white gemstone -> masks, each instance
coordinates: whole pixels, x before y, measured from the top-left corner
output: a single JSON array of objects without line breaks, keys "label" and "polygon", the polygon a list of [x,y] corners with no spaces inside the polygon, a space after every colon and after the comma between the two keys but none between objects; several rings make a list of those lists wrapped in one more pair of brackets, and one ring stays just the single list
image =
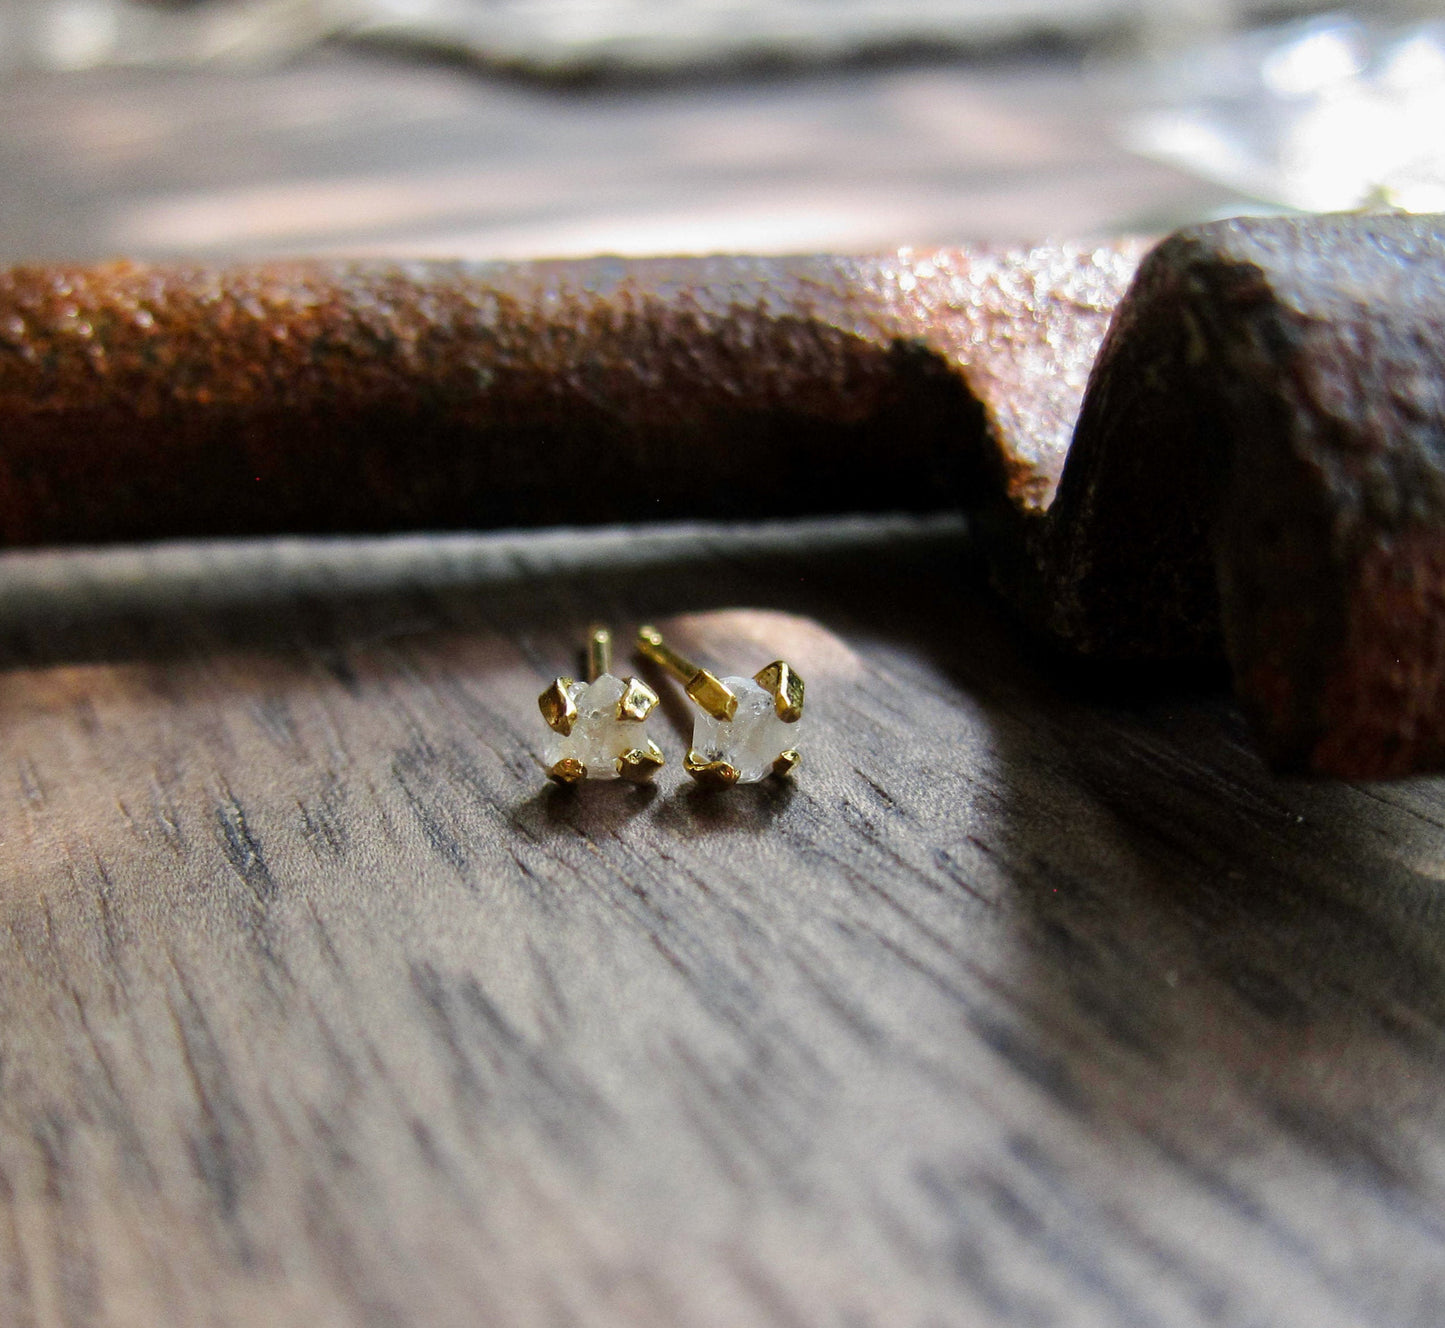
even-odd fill
[{"label": "white gemstone", "polygon": [[721,680],[739,699],[732,721],[720,721],[700,710],[695,721],[693,749],[702,762],[724,761],[738,770],[740,783],[758,782],[770,773],[774,761],[783,751],[796,748],[803,719],[787,724],[777,717],[773,695],[751,678],[727,677]]},{"label": "white gemstone", "polygon": [[550,729],[543,750],[543,763],[549,769],[562,760],[571,758],[579,761],[586,767],[588,778],[616,778],[615,760],[628,750],[647,748],[646,721],[618,720],[617,705],[627,688],[624,681],[610,674],[602,674],[593,683],[575,682],[567,689],[578,713],[570,733],[564,736]]}]

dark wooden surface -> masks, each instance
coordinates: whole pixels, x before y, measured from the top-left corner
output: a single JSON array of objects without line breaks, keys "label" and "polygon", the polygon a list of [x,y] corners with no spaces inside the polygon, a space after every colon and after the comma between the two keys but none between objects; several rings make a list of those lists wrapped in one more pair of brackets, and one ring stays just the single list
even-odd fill
[{"label": "dark wooden surface", "polygon": [[[795,528],[199,545],[0,557],[0,1324],[90,1326],[708,1325],[1431,1328],[1445,1320],[1445,786],[1437,779],[1359,787],[1278,779],[1263,770],[1218,679],[1081,674],[1038,656],[992,605],[958,526],[842,523]],[[421,69],[325,58],[271,74],[91,75],[0,87],[0,236],[6,260],[335,248],[521,256],[594,247],[842,246],[1112,229],[1211,205],[1211,191],[1114,149],[1078,69],[882,71],[803,84],[565,103]],[[654,793],[598,785],[569,796],[543,783],[536,695],[599,615],[623,631],[658,617],[726,669],[789,656],[808,678],[811,735],[796,783],[702,797],[684,777],[676,691],[660,736],[671,760]]]},{"label": "dark wooden surface", "polygon": [[[1442,897],[1445,801],[1439,781],[1353,787],[1270,776],[1210,680],[1082,679],[1031,652],[978,588],[959,528],[872,522],[781,529],[202,546],[4,558],[0,898],[0,1321],[21,1324],[775,1324],[1426,1325],[1445,1315]],[[813,729],[796,783],[701,795],[680,771],[681,731],[663,725],[671,763],[652,792],[604,784],[564,793],[541,780],[535,695],[595,617],[671,619],[682,640],[728,668],[788,655],[806,675]]]}]

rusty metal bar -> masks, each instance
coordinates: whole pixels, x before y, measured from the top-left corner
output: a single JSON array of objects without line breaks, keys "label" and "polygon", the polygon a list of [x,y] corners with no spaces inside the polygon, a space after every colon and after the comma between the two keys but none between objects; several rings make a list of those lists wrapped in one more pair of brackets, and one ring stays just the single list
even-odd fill
[{"label": "rusty metal bar", "polygon": [[1237,221],[1185,230],[1166,241],[1145,261],[1100,353],[1057,498],[1035,551],[1051,628],[1083,650],[1178,655],[1205,651],[1222,634],[1239,692],[1273,761],[1283,767],[1347,776],[1379,776],[1445,768],[1445,217],[1355,216]]},{"label": "rusty metal bar", "polygon": [[964,506],[980,516],[998,585],[1023,617],[1067,647],[1095,657],[1185,658],[1227,650],[1241,694],[1277,764],[1347,776],[1445,768],[1445,243],[1441,219],[1380,216],[1231,222],[1180,232],[1151,253],[1124,295],[1145,249],[1136,243],[778,260],[731,258],[480,265],[278,264],[217,269],[181,267],[20,268],[0,276],[0,543],[93,542],[202,534],[507,526]]},{"label": "rusty metal bar", "polygon": [[995,491],[1001,481],[1028,506],[1048,498],[1096,347],[1141,251],[1138,245],[857,258],[639,260],[480,265],[291,263],[221,269],[139,266],[16,269],[0,275],[0,544],[83,542],[209,534],[507,526],[955,507],[961,492]]}]

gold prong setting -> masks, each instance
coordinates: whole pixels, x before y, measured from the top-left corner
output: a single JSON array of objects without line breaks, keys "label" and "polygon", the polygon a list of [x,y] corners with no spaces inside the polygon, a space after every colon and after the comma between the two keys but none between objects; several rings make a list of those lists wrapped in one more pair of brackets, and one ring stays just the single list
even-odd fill
[{"label": "gold prong setting", "polygon": [[772,763],[771,774],[780,779],[789,776],[801,761],[800,753],[795,749],[787,749],[779,754]]},{"label": "gold prong setting", "polygon": [[720,790],[730,788],[740,782],[741,772],[730,763],[719,759],[707,759],[694,750],[690,750],[685,758],[684,767],[689,775],[702,787],[715,790]]},{"label": "gold prong setting", "polygon": [[586,766],[580,761],[572,757],[566,757],[552,764],[547,771],[548,778],[562,786],[571,786],[579,783],[587,777],[588,772]]},{"label": "gold prong setting", "polygon": [[617,776],[626,781],[637,784],[648,782],[665,763],[665,756],[655,742],[649,739],[644,747],[630,749],[617,757],[614,766]]},{"label": "gold prong setting", "polygon": [[645,722],[653,710],[659,703],[659,697],[647,684],[634,677],[629,677],[624,680],[624,690],[617,704],[616,713],[618,721],[640,723]]},{"label": "gold prong setting", "polygon": [[754,679],[762,688],[773,696],[776,716],[785,724],[793,724],[801,720],[803,714],[805,689],[803,681],[785,660],[776,660],[759,670]]},{"label": "gold prong setting", "polygon": [[565,738],[570,735],[578,717],[576,698],[580,685],[570,677],[558,676],[539,696],[538,705],[544,719],[552,731]]},{"label": "gold prong setting", "polygon": [[655,628],[645,627],[639,632],[638,651],[682,682],[687,695],[698,705],[691,748],[684,765],[689,774],[705,787],[720,788],[789,774],[799,763],[797,740],[804,709],[804,681],[786,661],[776,659],[751,678],[728,676],[720,678],[689,661],[666,644]]},{"label": "gold prong setting", "polygon": [[635,783],[646,782],[666,762],[663,753],[647,734],[646,724],[659,699],[648,685],[633,677],[622,679],[608,671],[611,660],[611,633],[602,625],[591,627],[587,640],[588,681],[582,682],[559,676],[539,697],[539,708],[550,730],[543,744],[542,763],[550,779],[562,784],[575,784],[586,778],[620,778]]},{"label": "gold prong setting", "polygon": [[738,704],[737,694],[724,682],[706,669],[697,669],[686,684],[684,691],[701,709],[718,721],[727,722],[734,720]]}]

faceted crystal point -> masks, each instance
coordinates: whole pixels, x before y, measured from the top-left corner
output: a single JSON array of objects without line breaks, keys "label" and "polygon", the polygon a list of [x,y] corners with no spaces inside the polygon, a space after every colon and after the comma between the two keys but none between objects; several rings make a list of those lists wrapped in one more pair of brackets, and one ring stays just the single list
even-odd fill
[{"label": "faceted crystal point", "polygon": [[737,770],[739,783],[757,782],[774,772],[774,764],[783,752],[796,750],[802,720],[786,723],[777,716],[774,695],[751,678],[727,677],[722,682],[738,699],[732,721],[719,720],[703,712],[696,716],[690,762],[701,765],[724,763]]},{"label": "faceted crystal point", "polygon": [[[585,767],[587,778],[615,778],[618,774],[617,761],[629,753],[656,750],[649,740],[644,722],[633,718],[622,718],[619,704],[628,694],[628,683],[606,672],[590,683],[573,681],[565,690],[577,712],[568,734],[549,730],[543,749],[543,763],[550,772],[561,762],[573,760]],[[635,770],[639,759],[635,757],[627,765]]]}]

